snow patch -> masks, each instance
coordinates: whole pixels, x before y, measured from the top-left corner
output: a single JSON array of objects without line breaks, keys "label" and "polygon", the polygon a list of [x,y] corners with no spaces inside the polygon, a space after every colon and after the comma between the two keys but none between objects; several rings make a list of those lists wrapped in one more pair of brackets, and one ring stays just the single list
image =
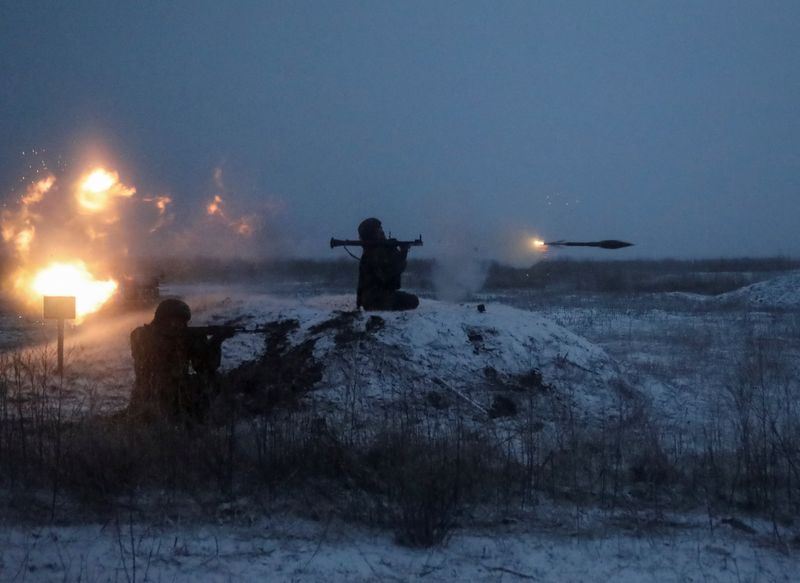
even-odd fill
[{"label": "snow patch", "polygon": [[788,309],[800,307],[800,270],[778,277],[743,287],[737,290],[720,295],[717,299],[722,302],[741,303],[749,306],[771,308],[784,308]]}]

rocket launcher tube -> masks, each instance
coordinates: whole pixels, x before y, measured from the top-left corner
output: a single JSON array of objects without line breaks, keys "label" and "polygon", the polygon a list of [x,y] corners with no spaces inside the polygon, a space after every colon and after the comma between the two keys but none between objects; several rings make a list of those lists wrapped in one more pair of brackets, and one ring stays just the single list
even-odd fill
[{"label": "rocket launcher tube", "polygon": [[403,241],[391,238],[383,240],[375,241],[347,240],[343,240],[331,238],[330,243],[330,248],[354,246],[352,247],[414,247],[423,246],[422,236],[412,241]]}]

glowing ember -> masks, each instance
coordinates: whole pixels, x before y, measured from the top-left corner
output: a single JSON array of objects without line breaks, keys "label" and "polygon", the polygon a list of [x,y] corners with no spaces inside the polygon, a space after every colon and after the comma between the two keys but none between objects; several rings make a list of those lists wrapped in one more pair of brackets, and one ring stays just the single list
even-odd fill
[{"label": "glowing ember", "polygon": [[[211,217],[216,217],[221,220],[231,229],[239,235],[243,237],[250,237],[255,232],[257,225],[257,217],[254,215],[243,216],[238,219],[233,219],[228,216],[223,208],[224,202],[221,195],[215,195],[211,203],[206,206],[206,212]],[[215,171],[215,180],[219,178]]]},{"label": "glowing ember", "polygon": [[97,280],[81,260],[68,263],[54,263],[38,272],[34,277],[30,285],[31,291],[40,296],[50,295],[61,296],[76,296],[76,311],[79,319],[98,310],[103,304],[111,298],[119,285],[113,280]]},{"label": "glowing ember", "polygon": [[231,223],[231,227],[240,235],[244,237],[250,237],[255,232],[256,226],[256,216],[245,216],[238,220]]},{"label": "glowing ember", "polygon": [[164,227],[172,223],[174,219],[174,214],[168,213],[168,209],[172,202],[172,197],[165,195],[158,195],[154,196],[143,198],[143,202],[153,203],[158,212],[158,217],[154,226],[150,228],[150,233],[154,233]]},{"label": "glowing ember", "polygon": [[224,216],[222,209],[222,197],[218,195],[215,195],[213,201],[207,207],[207,211],[208,215],[214,216],[215,215]]},{"label": "glowing ember", "polygon": [[107,209],[113,198],[128,198],[134,195],[137,189],[121,184],[117,172],[111,172],[99,167],[82,179],[76,191],[76,199],[83,211],[94,213]]},{"label": "glowing ember", "polygon": [[159,214],[163,215],[166,211],[168,206],[172,203],[171,197],[167,196],[157,196],[150,198],[143,199],[147,202],[154,202],[155,206],[159,210]]}]

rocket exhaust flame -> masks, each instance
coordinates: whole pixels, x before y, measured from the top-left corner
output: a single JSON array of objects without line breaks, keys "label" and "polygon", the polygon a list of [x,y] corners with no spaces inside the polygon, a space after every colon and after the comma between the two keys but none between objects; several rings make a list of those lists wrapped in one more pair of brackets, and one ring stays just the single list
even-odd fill
[{"label": "rocket exhaust flame", "polygon": [[546,251],[547,247],[546,243],[542,240],[537,238],[531,238],[529,241],[529,245],[531,249],[542,252]]}]

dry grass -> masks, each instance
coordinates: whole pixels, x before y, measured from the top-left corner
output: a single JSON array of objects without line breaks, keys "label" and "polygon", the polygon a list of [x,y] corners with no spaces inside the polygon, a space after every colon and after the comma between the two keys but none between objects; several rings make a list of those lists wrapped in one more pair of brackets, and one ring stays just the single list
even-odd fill
[{"label": "dry grass", "polygon": [[295,501],[299,511],[314,515],[325,514],[394,530],[399,543],[422,548],[443,543],[456,526],[469,521],[477,508],[500,516],[534,506],[544,497],[566,501],[578,508],[640,508],[659,513],[673,509],[702,507],[715,514],[745,509],[780,521],[797,513],[800,496],[800,422],[798,418],[798,386],[786,347],[755,331],[745,342],[726,393],[720,396],[717,413],[704,424],[702,441],[691,442],[642,410],[622,400],[598,422],[589,423],[568,405],[552,413],[555,423],[542,424],[533,397],[514,419],[502,425],[470,425],[463,420],[426,418],[407,413],[377,424],[369,410],[349,410],[347,419],[324,418],[310,411],[275,410],[267,415],[249,416],[233,403],[210,424],[195,425],[161,421],[144,423],[124,415],[100,416],[64,410],[63,389],[53,375],[52,356],[49,352],[0,355],[0,487],[7,495],[6,515],[63,519],[118,516],[119,512],[215,514],[221,505],[245,499],[255,508],[278,500]]}]

